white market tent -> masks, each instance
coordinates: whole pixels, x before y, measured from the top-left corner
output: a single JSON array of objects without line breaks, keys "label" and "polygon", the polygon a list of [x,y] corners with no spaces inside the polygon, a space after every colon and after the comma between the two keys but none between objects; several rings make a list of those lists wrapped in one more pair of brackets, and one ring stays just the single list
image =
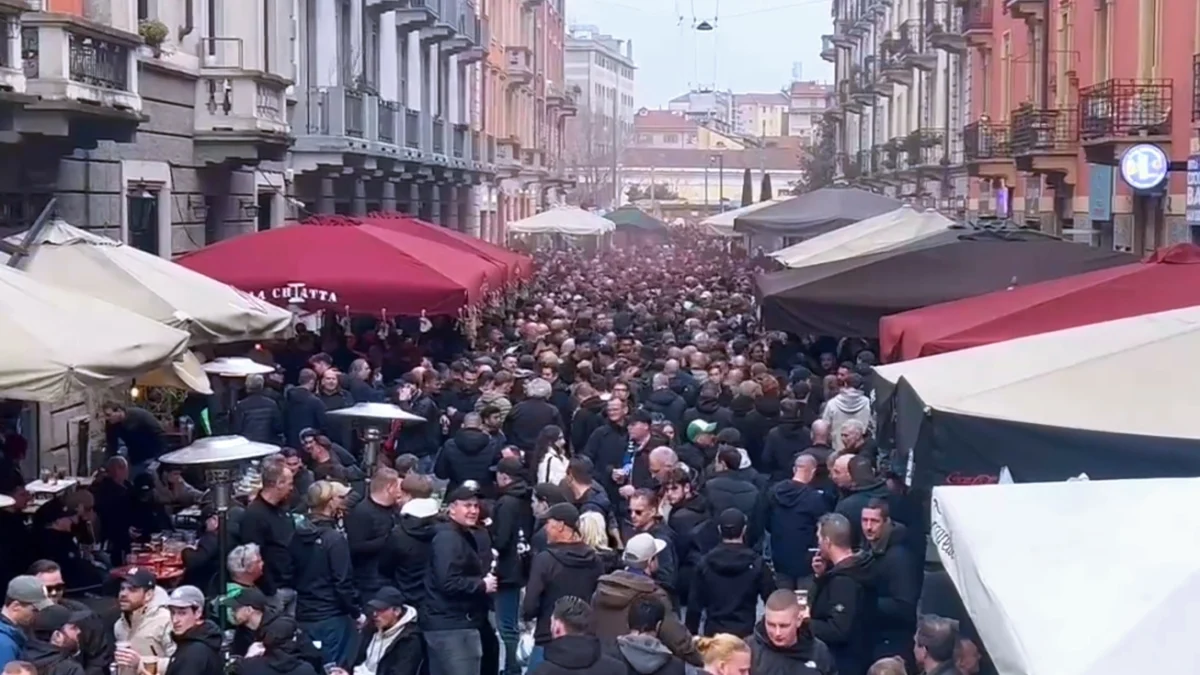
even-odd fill
[{"label": "white market tent", "polygon": [[847,259],[879,252],[914,242],[944,231],[954,224],[952,220],[934,211],[917,210],[907,205],[892,211],[825,233],[771,253],[771,257],[788,267],[795,268]]},{"label": "white market tent", "polygon": [[577,207],[567,206],[547,210],[530,217],[507,224],[507,232],[514,234],[556,234],[572,236],[595,236],[610,232],[616,227],[612,221]]},{"label": "white market tent", "polygon": [[[292,323],[292,313],[175,263],[119,242],[75,228],[60,219],[46,224],[28,256],[22,259],[19,267],[37,280],[104,300],[161,323],[191,333],[191,345],[264,340],[281,337]],[[25,234],[9,238],[15,243],[21,242]]]},{"label": "white market tent", "polygon": [[[1128,435],[1200,440],[1200,417],[1190,394],[1200,377],[1200,363],[1188,355],[1200,353],[1200,306],[1093,324],[880,366],[874,370],[885,389],[903,380],[929,409],[972,417]],[[1114,392],[1114,387],[1131,391],[1163,392],[1148,405],[1136,405]]]},{"label": "white market tent", "polygon": [[751,204],[732,210],[713,215],[701,221],[700,225],[703,232],[711,236],[730,237],[745,237],[745,233],[734,231],[734,223],[737,218],[793,198],[794,197],[779,197],[764,201]]},{"label": "white market tent", "polygon": [[[1200,627],[1200,525],[1194,519],[1171,517],[1193,511],[1200,478],[1090,481],[941,487],[933,489],[931,537],[1000,675],[1126,675],[1151,669],[1163,673],[1200,673],[1200,650],[1195,643]],[[1147,551],[1142,542],[1159,542]]]},{"label": "white market tent", "polygon": [[58,402],[93,388],[108,388],[158,370],[159,380],[211,394],[207,378],[188,351],[189,334],[96,298],[55,287],[9,267],[0,266],[0,347],[0,397],[39,402]]}]

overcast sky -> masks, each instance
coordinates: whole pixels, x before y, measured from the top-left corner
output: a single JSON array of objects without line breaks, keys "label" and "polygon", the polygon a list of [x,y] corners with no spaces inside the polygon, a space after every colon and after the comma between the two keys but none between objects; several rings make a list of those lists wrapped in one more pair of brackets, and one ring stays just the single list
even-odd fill
[{"label": "overcast sky", "polygon": [[[830,80],[833,67],[819,58],[821,34],[831,32],[830,0],[567,0],[568,24],[590,24],[618,38],[633,40],[636,75],[637,106],[662,107],[669,99],[699,85],[744,92],[778,91],[790,84],[793,64],[801,61],[803,79]],[[698,33],[691,26],[703,20],[715,23],[716,31]]]}]

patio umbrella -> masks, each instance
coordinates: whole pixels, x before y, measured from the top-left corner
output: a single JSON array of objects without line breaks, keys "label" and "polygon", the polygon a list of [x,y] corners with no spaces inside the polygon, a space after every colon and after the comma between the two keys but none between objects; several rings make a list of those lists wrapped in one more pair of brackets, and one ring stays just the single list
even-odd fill
[{"label": "patio umbrella", "polygon": [[532,260],[527,257],[489,243],[470,235],[396,213],[380,213],[361,219],[365,222],[434,241],[474,254],[490,262],[496,269],[488,272],[489,285],[494,289],[502,288],[505,283],[526,279],[532,270]]},{"label": "patio umbrella", "polygon": [[878,336],[880,319],[886,315],[1035,282],[1126,264],[1137,260],[1130,255],[1072,243],[1034,231],[1014,229],[994,230],[955,227],[907,245],[872,254],[763,275],[757,281],[763,323],[767,328],[802,334],[873,338]]},{"label": "patio umbrella", "polygon": [[276,304],[297,306],[305,311],[330,310],[368,314],[415,315],[452,315],[483,300],[487,266],[482,260],[445,245],[351,218],[324,217],[296,225],[245,235],[214,244],[179,258],[179,264],[234,286]]},{"label": "patio umbrella", "polygon": [[774,234],[792,237],[813,237],[898,208],[903,204],[895,199],[863,190],[845,187],[828,187],[809,192],[771,206],[742,215],[735,219],[734,228],[736,232],[750,234]]},{"label": "patio umbrella", "polygon": [[95,298],[56,287],[9,267],[0,266],[0,332],[5,336],[0,342],[0,397],[37,402],[59,402],[89,390],[108,388],[160,369],[175,374],[170,383],[211,393],[204,373],[191,366],[188,333]]},{"label": "patio umbrella", "polygon": [[508,232],[516,234],[557,234],[575,236],[596,236],[613,231],[614,225],[611,221],[577,207],[568,206],[550,209],[527,218],[509,223],[507,227]]},{"label": "patio umbrella", "polygon": [[1143,261],[931,306],[882,318],[880,326],[881,354],[886,360],[895,361],[948,352],[1021,337],[1116,319],[1186,307],[1200,305],[1200,247],[1187,243],[1161,249]]},{"label": "patio umbrella", "polygon": [[605,218],[613,222],[616,228],[629,228],[641,230],[646,232],[665,233],[668,229],[666,223],[648,214],[636,206],[627,205],[616,209],[606,214]]},{"label": "patio umbrella", "polygon": [[[292,321],[290,312],[248,295],[232,287],[167,260],[119,242],[78,229],[60,219],[46,225],[35,244],[32,254],[22,259],[20,268],[36,279],[113,303],[159,322],[192,333],[191,345],[272,339],[283,334]],[[10,239],[18,241],[24,238],[22,233]]]},{"label": "patio umbrella", "polygon": [[729,237],[743,237],[743,233],[734,231],[735,222],[737,218],[765,209],[794,198],[790,196],[786,197],[777,197],[768,201],[751,203],[740,208],[716,214],[701,221],[699,225],[702,231],[710,236]]}]

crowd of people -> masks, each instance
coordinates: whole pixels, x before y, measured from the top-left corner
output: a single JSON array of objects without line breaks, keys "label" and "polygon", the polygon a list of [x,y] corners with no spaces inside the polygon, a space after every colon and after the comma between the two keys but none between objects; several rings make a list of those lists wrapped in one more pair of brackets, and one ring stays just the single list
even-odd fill
[{"label": "crowd of people", "polygon": [[[24,485],[0,485],[20,506],[0,514],[0,532],[34,545],[0,553],[11,580],[0,616],[0,659],[6,673],[180,675],[218,672],[228,656],[245,675],[591,674],[834,675],[973,675],[979,671],[979,649],[946,617],[917,615],[926,553],[920,506],[905,491],[900,466],[876,446],[868,376],[876,359],[864,341],[779,336],[761,330],[755,319],[752,283],[757,261],[729,255],[722,243],[683,233],[660,245],[588,255],[568,249],[538,253],[535,274],[518,299],[484,314],[464,339],[387,327],[355,331],[350,321],[258,351],[277,373],[247,378],[239,404],[215,418],[214,427],[283,448],[260,463],[261,487],[231,515],[228,554],[222,559],[213,507],[178,470],[156,465],[165,443],[152,415],[133,405],[106,405],[113,455],[93,487],[47,503],[26,523]],[[71,596],[106,592],[107,572],[140,538],[175,525],[170,515],[191,504],[201,504],[196,545],[183,553],[183,583],[170,591],[145,567],[122,572],[113,614]],[[376,467],[362,467],[363,441],[352,426],[327,412],[365,401],[394,402],[427,421],[392,425]]]}]

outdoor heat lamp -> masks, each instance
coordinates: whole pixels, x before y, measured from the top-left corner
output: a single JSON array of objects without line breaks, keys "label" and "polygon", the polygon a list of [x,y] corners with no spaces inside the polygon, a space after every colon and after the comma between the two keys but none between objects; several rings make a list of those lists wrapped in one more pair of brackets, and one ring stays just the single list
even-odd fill
[{"label": "outdoor heat lamp", "polygon": [[424,418],[408,412],[399,406],[388,403],[364,402],[356,405],[327,412],[327,416],[344,417],[359,421],[364,427],[365,446],[363,460],[368,477],[374,474],[383,438],[383,427],[390,426],[393,421],[424,423],[429,422]]},{"label": "outdoor heat lamp", "polygon": [[[229,380],[243,380],[250,375],[256,374],[263,375],[274,372],[274,368],[260,364],[246,357],[222,357],[206,363],[202,367],[207,374],[217,376]],[[236,388],[231,383],[228,387],[228,429],[232,431],[232,414],[238,401]]]}]

